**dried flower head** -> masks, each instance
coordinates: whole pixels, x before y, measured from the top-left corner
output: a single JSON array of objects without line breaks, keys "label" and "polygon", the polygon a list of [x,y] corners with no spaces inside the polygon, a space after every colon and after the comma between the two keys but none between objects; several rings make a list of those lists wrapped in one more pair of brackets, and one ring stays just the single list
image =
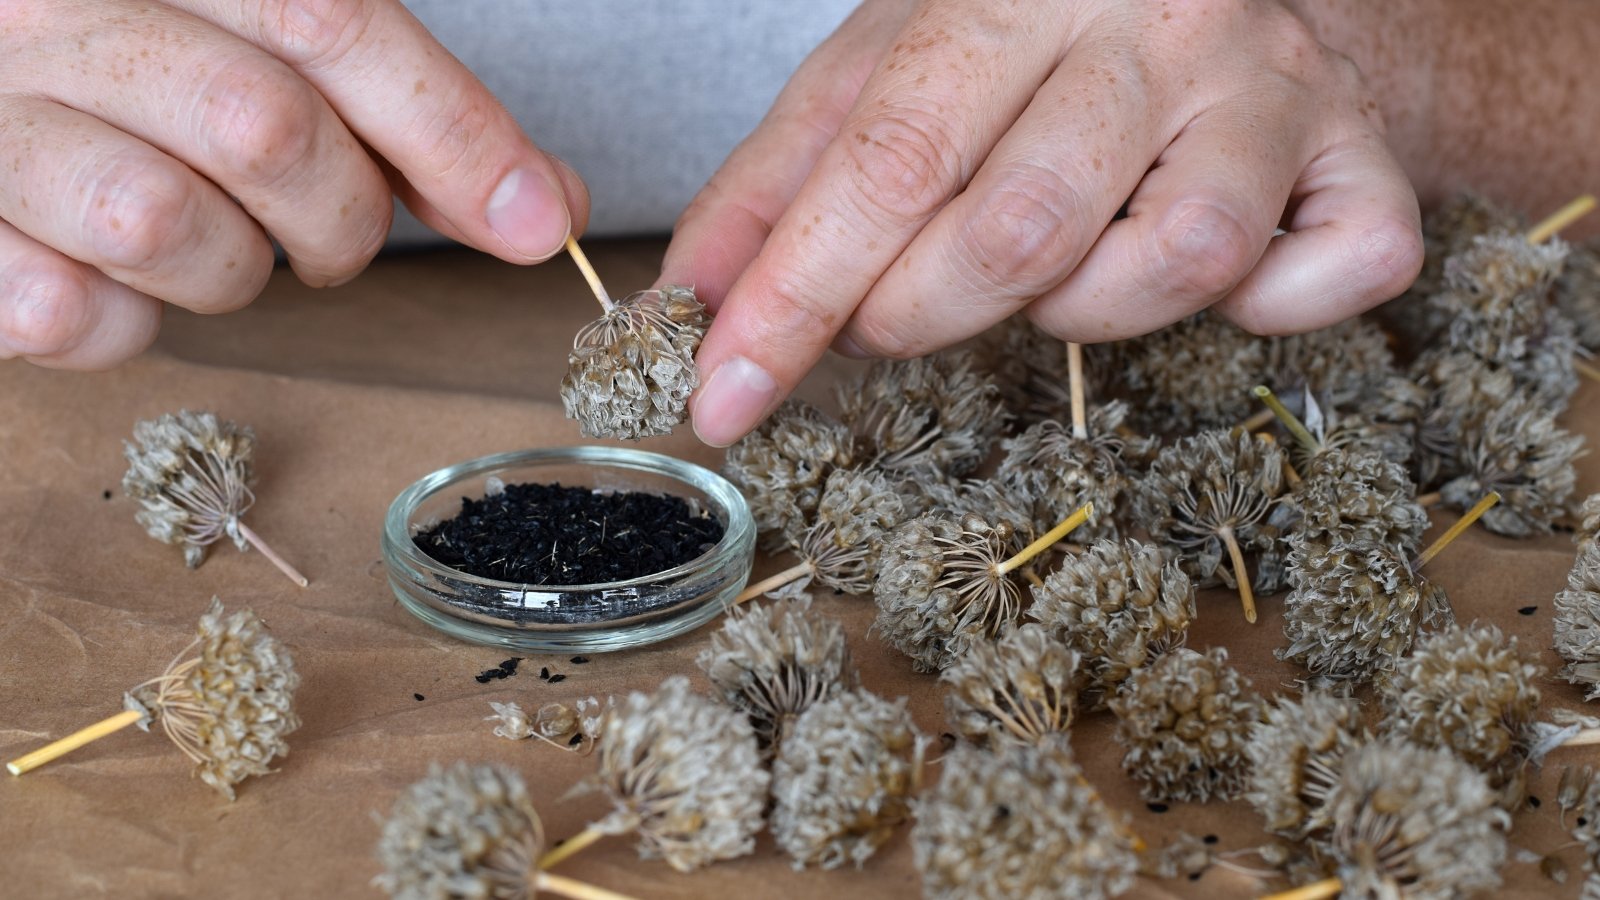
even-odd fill
[{"label": "dried flower head", "polygon": [[711,321],[690,287],[666,286],[660,290],[640,291],[618,301],[601,317],[577,332],[568,361],[569,369],[560,386],[566,416],[578,422],[582,435],[593,438],[622,438],[631,440],[668,434],[686,419],[688,398],[700,383],[693,357]]},{"label": "dried flower head", "polygon": [[1158,548],[1131,540],[1121,542],[1099,541],[1082,554],[1067,557],[1042,585],[1033,588],[1034,602],[1027,613],[1082,657],[1083,702],[1092,708],[1100,706],[1131,674],[1158,655],[1183,644],[1190,623],[1195,614],[1195,591],[1189,578],[1175,562],[1167,562]]},{"label": "dried flower head", "polygon": [[795,553],[811,564],[813,579],[829,588],[861,596],[871,590],[883,544],[888,534],[907,517],[906,500],[895,483],[882,472],[872,469],[837,469],[829,476],[818,505],[814,523],[802,534],[790,536]]},{"label": "dried flower head", "polygon": [[253,455],[256,441],[252,430],[207,412],[195,413],[184,411],[138,422],[134,428],[134,442],[124,442],[124,455],[130,465],[121,482],[126,495],[139,501],[142,508],[135,516],[151,536],[166,544],[182,546],[188,567],[197,567],[204,559],[208,546],[227,535],[241,551],[249,545],[240,517],[253,505]]},{"label": "dried flower head", "polygon": [[874,595],[879,610],[873,628],[888,642],[911,658],[917,671],[939,671],[951,665],[976,642],[994,638],[1019,618],[1023,593],[1016,574],[1000,572],[1000,565],[1021,549],[1022,543],[1009,525],[994,526],[976,515],[953,516],[929,514],[900,525],[884,544]]},{"label": "dried flower head", "polygon": [[1330,547],[1293,540],[1289,561],[1291,590],[1284,602],[1285,632],[1289,645],[1276,651],[1278,658],[1300,664],[1320,679],[1363,681],[1387,678],[1401,657],[1408,653],[1421,629],[1446,625],[1454,619],[1444,590],[1413,570],[1408,556],[1371,542],[1336,543]]},{"label": "dried flower head", "polygon": [[1148,801],[1232,799],[1243,791],[1250,766],[1246,752],[1252,726],[1260,716],[1261,701],[1245,677],[1228,664],[1224,648],[1213,648],[1204,654],[1181,647],[1164,654],[1144,669],[1135,671],[1108,703],[1118,720],[1116,737],[1126,750],[1122,763],[1125,772],[1141,784],[1142,794]]},{"label": "dried flower head", "polygon": [[1580,523],[1574,534],[1574,540],[1579,546],[1581,552],[1583,548],[1594,545],[1600,535],[1600,492],[1586,498],[1581,505],[1578,512]]},{"label": "dried flower head", "polygon": [[1342,407],[1357,403],[1370,393],[1375,385],[1393,373],[1395,364],[1387,336],[1377,324],[1365,319],[1355,318],[1313,332],[1265,339],[1266,361],[1262,371],[1266,382],[1285,394],[1310,392],[1334,406]]},{"label": "dried flower head", "polygon": [[755,834],[760,830],[769,776],[763,767],[754,734],[745,715],[691,692],[687,678],[676,676],[665,680],[655,695],[632,693],[607,713],[602,729],[598,772],[583,785],[604,792],[614,812],[590,827],[610,835],[638,832],[641,857],[660,857],[676,870],[686,872],[718,860],[735,858],[753,852]]},{"label": "dried flower head", "polygon": [[1505,832],[1510,828],[1509,816],[1495,805],[1495,796],[1481,773],[1446,750],[1420,748],[1398,739],[1380,739],[1347,752],[1340,776],[1328,799],[1329,816],[1335,824],[1329,848],[1345,896],[1418,900],[1454,900],[1498,887],[1507,851]]},{"label": "dried flower head", "polygon": [[[138,724],[147,731],[151,720],[158,720],[164,732],[195,764],[194,775],[232,800],[235,796],[234,786],[248,777],[271,774],[270,762],[289,753],[285,737],[301,724],[293,709],[293,695],[300,682],[290,653],[249,609],[225,616],[221,602],[214,597],[208,610],[198,622],[198,637],[179,654],[161,675],[134,688],[124,697],[126,707],[146,714]],[[188,656],[198,647],[198,656]]]},{"label": "dried flower head", "polygon": [[1523,225],[1516,216],[1473,194],[1461,194],[1423,218],[1424,264],[1418,278],[1402,297],[1380,308],[1379,313],[1411,346],[1426,346],[1436,343],[1449,326],[1448,314],[1427,301],[1444,288],[1444,273],[1446,262],[1468,248],[1477,237],[1493,232],[1520,231]]},{"label": "dried flower head", "polygon": [[1344,756],[1372,738],[1363,726],[1360,705],[1352,698],[1311,690],[1298,699],[1281,697],[1265,707],[1263,718],[1255,724],[1246,750],[1250,763],[1250,777],[1245,799],[1265,818],[1267,831],[1298,841],[1333,826],[1326,800],[1338,780]]},{"label": "dried flower head", "polygon": [[978,898],[985,900],[1040,900],[1063,897],[1097,900],[1121,894],[1132,887],[1138,864],[1124,817],[1108,808],[1082,776],[1063,737],[1035,745],[1007,744],[989,752],[962,743],[945,756],[940,783],[916,803],[912,843],[925,897],[935,900]]},{"label": "dried flower head", "polygon": [[1556,307],[1575,328],[1575,336],[1580,345],[1591,351],[1600,349],[1600,246],[1592,243],[1573,247],[1555,284],[1553,295]]},{"label": "dried flower head", "polygon": [[1267,342],[1240,329],[1213,313],[1203,312],[1124,345],[1124,376],[1128,396],[1136,398],[1132,416],[1135,429],[1155,435],[1180,430],[1231,427],[1254,412],[1250,389],[1260,381],[1268,363]]},{"label": "dried flower head", "polygon": [[955,733],[984,746],[1010,741],[1034,744],[1052,734],[1067,732],[1075,716],[1080,679],[1080,656],[1039,625],[1030,623],[1014,629],[995,642],[974,642],[968,653],[942,672],[940,679],[951,687],[945,697],[946,715]]},{"label": "dried flower head", "polygon": [[918,787],[926,742],[916,729],[902,699],[892,703],[865,691],[851,690],[818,703],[802,714],[774,763],[772,831],[779,846],[792,857],[797,868],[815,864],[827,870],[849,862],[862,865],[910,815],[910,803]]},{"label": "dried flower head", "polygon": [[1582,546],[1568,576],[1568,588],[1555,595],[1554,648],[1567,664],[1559,673],[1571,683],[1585,685],[1587,699],[1600,698],[1600,547],[1591,542]]},{"label": "dried flower head", "polygon": [[1584,437],[1571,434],[1556,423],[1555,413],[1524,394],[1516,394],[1484,416],[1480,430],[1463,435],[1464,444],[1459,451],[1462,473],[1439,488],[1444,503],[1465,510],[1494,490],[1500,493],[1503,500],[1481,517],[1484,526],[1497,534],[1520,537],[1551,532],[1553,521],[1566,513],[1576,483],[1574,460],[1584,454]]},{"label": "dried flower head", "polygon": [[1400,464],[1375,454],[1329,448],[1311,458],[1302,471],[1302,480],[1293,497],[1301,516],[1295,532],[1303,541],[1328,546],[1338,542],[1364,541],[1396,549],[1410,557],[1420,550],[1421,539],[1429,523],[1427,512],[1415,501],[1416,487]]},{"label": "dried flower head", "polygon": [[974,516],[996,529],[1008,529],[1023,542],[1031,540],[1035,530],[1033,504],[999,480],[975,479],[956,482],[940,481],[920,481],[913,479],[902,483],[900,492],[907,509],[906,520],[920,515],[935,514],[951,518]]},{"label": "dried flower head", "polygon": [[1001,441],[1004,454],[995,476],[1013,495],[1031,500],[1035,530],[1046,531],[1088,502],[1093,504],[1095,518],[1077,531],[1079,539],[1119,536],[1118,517],[1125,509],[1133,484],[1127,460],[1150,455],[1154,442],[1144,438],[1126,438],[1119,430],[1129,410],[1123,402],[1088,407],[1088,438],[1075,438],[1071,428],[1056,420],[1042,420],[1015,437]]},{"label": "dried flower head", "polygon": [[846,427],[804,401],[793,399],[785,401],[767,420],[727,450],[724,472],[745,495],[758,528],[768,549],[780,548],[785,535],[802,531],[815,512],[828,478],[835,469],[851,466],[854,456],[853,438]]},{"label": "dried flower head", "polygon": [[[1581,792],[1571,807],[1579,814],[1571,831],[1573,838],[1583,846],[1585,857],[1585,869],[1589,874],[1580,894],[1581,900],[1592,900],[1595,891],[1600,890],[1600,780],[1593,779],[1588,773],[1583,773]],[[1563,804],[1563,816],[1567,808]]]},{"label": "dried flower head", "polygon": [[710,645],[698,655],[697,662],[712,683],[715,692],[726,704],[746,715],[764,754],[776,754],[798,716],[814,704],[854,687],[858,680],[839,621],[812,613],[809,598],[754,605],[728,613],[722,628],[712,635]]},{"label": "dried flower head", "polygon": [[1437,485],[1466,471],[1462,460],[1467,437],[1482,432],[1484,419],[1493,410],[1510,400],[1517,392],[1512,376],[1502,369],[1491,366],[1472,354],[1442,350],[1424,352],[1413,364],[1412,372],[1421,388],[1429,393],[1429,400],[1417,427],[1415,468],[1419,487]]},{"label": "dried flower head", "polygon": [[889,472],[938,477],[961,477],[973,471],[983,462],[1007,425],[1007,415],[995,380],[977,367],[971,351],[942,351],[929,356],[907,360],[877,361],[859,380],[841,384],[836,392],[843,420],[871,451],[874,466]]},{"label": "dried flower head", "polygon": [[428,777],[410,786],[398,799],[382,831],[377,853],[384,870],[373,883],[390,895],[405,900],[430,900],[434,898],[526,898],[534,896],[538,861],[544,849],[544,829],[521,776],[504,766],[457,763],[446,770],[432,764]]},{"label": "dried flower head", "polygon": [[1444,747],[1487,774],[1490,788],[1504,791],[1508,809],[1522,801],[1528,753],[1537,739],[1534,731],[1541,695],[1536,683],[1546,675],[1543,667],[1521,655],[1516,638],[1507,636],[1494,625],[1479,623],[1456,625],[1422,639],[1410,657],[1400,663],[1392,680],[1382,687],[1385,730],[1424,747]]}]

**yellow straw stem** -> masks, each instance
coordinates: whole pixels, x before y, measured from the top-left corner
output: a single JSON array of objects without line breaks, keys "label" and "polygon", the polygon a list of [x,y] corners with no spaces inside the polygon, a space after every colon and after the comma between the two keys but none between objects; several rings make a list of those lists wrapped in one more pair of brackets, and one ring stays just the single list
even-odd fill
[{"label": "yellow straw stem", "polygon": [[1442,499],[1442,494],[1436,491],[1417,496],[1416,501],[1418,505],[1426,509],[1436,506]]},{"label": "yellow straw stem", "polygon": [[767,578],[748,587],[735,598],[732,605],[736,606],[790,583],[814,571],[812,563],[807,560]]},{"label": "yellow straw stem", "polygon": [[7,770],[14,776],[19,776],[87,744],[120,730],[141,720],[145,714],[137,710],[126,710],[118,714],[27,754],[7,764]]},{"label": "yellow straw stem", "polygon": [[1552,237],[1595,209],[1597,200],[1594,195],[1586,194],[1574,199],[1529,231],[1526,236],[1528,244],[1539,244]]},{"label": "yellow straw stem", "polygon": [[574,900],[636,900],[632,896],[616,892],[569,878],[540,871],[535,878],[535,886],[539,892],[552,894]]},{"label": "yellow straw stem", "polygon": [[1574,359],[1574,368],[1579,374],[1591,380],[1600,381],[1600,369],[1581,360]]},{"label": "yellow straw stem", "polygon": [[1343,887],[1342,882],[1339,878],[1335,877],[1302,886],[1294,889],[1262,897],[1260,900],[1326,900],[1339,894]]},{"label": "yellow straw stem", "polygon": [[1253,390],[1254,395],[1261,400],[1305,449],[1311,453],[1319,453],[1322,449],[1321,445],[1297,417],[1293,415],[1266,385],[1258,385]]},{"label": "yellow straw stem", "polygon": [[1055,544],[1072,531],[1084,523],[1093,514],[1093,503],[1086,503],[1062,522],[1009,559],[997,565],[995,570],[997,575],[1005,575],[1025,564],[1042,552]]},{"label": "yellow straw stem", "polygon": [[1498,491],[1492,492],[1477,503],[1457,522],[1453,525],[1438,539],[1418,556],[1413,565],[1413,569],[1421,569],[1455,539],[1502,499]]},{"label": "yellow straw stem", "polygon": [[1086,419],[1085,395],[1083,381],[1083,357],[1081,343],[1067,342],[1069,387],[1072,424],[1074,437],[1083,440],[1088,438]]},{"label": "yellow straw stem", "polygon": [[1230,526],[1218,531],[1218,536],[1222,539],[1228,551],[1238,587],[1242,609],[1247,623],[1255,624],[1258,617],[1248,570],[1236,538]]},{"label": "yellow straw stem", "polygon": [[593,293],[605,311],[609,312],[613,307],[613,303],[594,269],[574,238],[569,235],[566,241],[566,249],[578,267]]},{"label": "yellow straw stem", "polygon": [[1572,737],[1562,743],[1557,747],[1582,746],[1600,744],[1600,728],[1591,728],[1579,731]]},{"label": "yellow straw stem", "polygon": [[561,862],[587,848],[606,835],[590,825],[583,831],[546,852],[538,861],[538,867],[542,870],[550,869]]},{"label": "yellow straw stem", "polygon": [[1247,432],[1253,432],[1267,425],[1276,417],[1271,409],[1258,411],[1234,428],[1238,431]]}]

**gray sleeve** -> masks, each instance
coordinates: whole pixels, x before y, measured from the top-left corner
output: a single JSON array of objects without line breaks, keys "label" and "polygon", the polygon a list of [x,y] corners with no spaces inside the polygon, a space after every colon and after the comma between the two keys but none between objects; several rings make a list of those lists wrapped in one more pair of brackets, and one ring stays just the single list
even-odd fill
[{"label": "gray sleeve", "polygon": [[[856,0],[406,0],[407,7],[504,102],[535,142],[570,163],[586,181],[592,194],[591,236],[663,234],[735,144],[755,126],[799,62],[847,16]],[[403,210],[398,210],[390,246],[403,246],[442,240]]]}]

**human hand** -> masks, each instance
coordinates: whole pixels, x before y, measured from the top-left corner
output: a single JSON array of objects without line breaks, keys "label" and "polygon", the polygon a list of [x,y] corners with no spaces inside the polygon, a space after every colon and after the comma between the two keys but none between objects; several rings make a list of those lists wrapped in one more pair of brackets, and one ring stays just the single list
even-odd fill
[{"label": "human hand", "polygon": [[682,217],[664,263],[663,281],[692,283],[718,314],[696,358],[706,378],[691,407],[696,430],[709,444],[729,445],[774,409],[831,344],[846,355],[915,356],[971,337],[1021,309],[1044,330],[1066,340],[1093,342],[1141,335],[1209,306],[1260,334],[1303,331],[1335,323],[1402,292],[1422,265],[1419,213],[1413,188],[1387,148],[1378,107],[1352,62],[1316,42],[1304,24],[1276,0],[1036,0],[1026,3],[985,0],[868,0],[801,66],[763,123],[728,159]]},{"label": "human hand", "polygon": [[156,336],[162,301],[202,313],[236,310],[259,294],[271,270],[275,237],[299,278],[315,287],[343,283],[363,269],[385,240],[396,194],[426,223],[453,238],[512,262],[529,264],[552,255],[587,222],[588,196],[576,173],[534,146],[496,99],[395,0],[4,0],[0,13],[0,359],[22,356],[48,367],[102,368],[134,356]]}]

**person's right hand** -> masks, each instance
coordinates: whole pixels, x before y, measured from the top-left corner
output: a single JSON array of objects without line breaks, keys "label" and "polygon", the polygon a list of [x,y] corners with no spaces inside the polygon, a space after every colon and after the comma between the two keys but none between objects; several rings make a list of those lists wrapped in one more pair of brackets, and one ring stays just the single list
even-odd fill
[{"label": "person's right hand", "polygon": [[198,312],[228,312],[249,303],[267,282],[276,238],[298,276],[313,287],[339,284],[355,276],[380,249],[392,217],[392,192],[441,233],[514,263],[547,259],[586,224],[589,198],[572,169],[535,147],[495,98],[396,0],[4,0],[0,5],[0,360],[19,356],[55,368],[104,368],[136,355],[156,336],[162,301]]}]

